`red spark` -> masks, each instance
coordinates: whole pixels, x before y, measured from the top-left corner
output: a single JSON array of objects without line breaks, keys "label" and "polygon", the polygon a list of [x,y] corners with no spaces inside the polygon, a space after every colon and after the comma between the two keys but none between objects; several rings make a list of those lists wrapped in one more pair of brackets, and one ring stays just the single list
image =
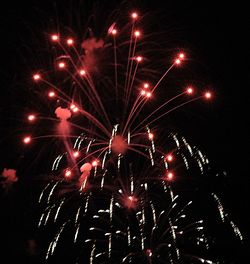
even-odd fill
[{"label": "red spark", "polygon": [[29,144],[31,141],[31,137],[29,136],[27,136],[23,138],[23,143],[25,144]]},{"label": "red spark", "polygon": [[49,91],[48,96],[51,98],[55,97],[55,92],[53,91]]},{"label": "red spark", "polygon": [[97,167],[99,162],[98,160],[94,160],[91,164],[93,167]]},{"label": "red spark", "polygon": [[179,59],[183,60],[185,58],[185,54],[183,53],[179,53],[178,58],[179,56]]},{"label": "red spark", "polygon": [[144,83],[143,86],[145,89],[149,88],[149,84],[148,83]]},{"label": "red spark", "polygon": [[164,158],[169,162],[173,161],[173,156],[170,154],[169,154]]},{"label": "red spark", "polygon": [[133,19],[137,19],[138,17],[138,13],[137,12],[133,12],[131,15],[131,16]]},{"label": "red spark", "polygon": [[147,92],[146,95],[147,98],[150,98],[152,96],[151,92]]},{"label": "red spark", "polygon": [[59,35],[57,34],[53,34],[52,36],[51,34],[51,39],[53,42],[57,42],[59,39]]},{"label": "red spark", "polygon": [[59,68],[62,69],[66,67],[66,66],[65,62],[59,62],[58,65]]},{"label": "red spark", "polygon": [[151,141],[154,137],[155,136],[151,133],[149,133],[148,136]]},{"label": "red spark", "polygon": [[112,35],[116,35],[117,33],[117,29],[113,29],[111,32]]},{"label": "red spark", "polygon": [[82,76],[86,75],[86,71],[84,69],[80,69],[79,72],[80,75]]},{"label": "red spark", "polygon": [[142,61],[144,59],[140,56],[137,56],[136,59],[138,63]]},{"label": "red spark", "polygon": [[65,174],[64,173],[65,178],[70,178],[72,174],[72,173],[70,169],[66,169]]},{"label": "red spark", "polygon": [[134,197],[132,196],[128,196],[128,199],[131,201],[133,201]]},{"label": "red spark", "polygon": [[76,158],[80,156],[80,152],[78,151],[74,151],[73,154],[74,157]]},{"label": "red spark", "polygon": [[71,110],[76,113],[77,111],[78,113],[79,109],[75,104],[71,104],[70,107]]},{"label": "red spark", "polygon": [[208,91],[207,93],[206,91],[204,95],[206,99],[211,99],[212,95],[212,93]]},{"label": "red spark", "polygon": [[188,94],[192,94],[194,91],[195,90],[191,87],[188,87],[186,90],[186,91]]},{"label": "red spark", "polygon": [[172,172],[168,172],[166,176],[166,179],[169,181],[173,180],[174,174]]},{"label": "red spark", "polygon": [[36,81],[40,79],[41,77],[41,75],[39,74],[34,74],[33,77],[34,80]]},{"label": "red spark", "polygon": [[177,58],[176,60],[175,58],[175,64],[179,65],[181,63],[181,59]]},{"label": "red spark", "polygon": [[139,37],[141,34],[141,32],[139,30],[135,30],[137,31],[134,31],[134,35],[135,37]]},{"label": "red spark", "polygon": [[74,40],[72,38],[68,38],[67,40],[67,44],[70,46],[74,44]]},{"label": "red spark", "polygon": [[28,115],[27,119],[29,119],[27,120],[31,122],[35,120],[36,116],[34,114],[29,114],[31,115]]},{"label": "red spark", "polygon": [[126,198],[125,196],[124,203],[125,207],[126,207],[130,209],[135,208],[136,206],[136,204],[138,199],[134,196],[127,196]]}]

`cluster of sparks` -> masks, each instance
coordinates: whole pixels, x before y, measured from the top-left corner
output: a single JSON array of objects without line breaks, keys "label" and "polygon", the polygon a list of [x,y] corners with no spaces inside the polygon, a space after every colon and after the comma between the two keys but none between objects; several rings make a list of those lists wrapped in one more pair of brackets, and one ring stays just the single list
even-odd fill
[{"label": "cluster of sparks", "polygon": [[[186,61],[186,54],[182,52],[178,53],[159,79],[153,85],[148,81],[140,81],[137,76],[138,70],[144,62],[144,57],[137,53],[137,44],[142,36],[141,30],[137,28],[137,22],[141,17],[135,11],[131,15],[131,24],[130,39],[126,43],[128,55],[126,59],[125,72],[121,73],[118,51],[125,44],[119,45],[119,29],[114,22],[107,31],[108,38],[113,43],[108,47],[113,57],[113,71],[112,75],[113,85],[109,84],[113,98],[111,103],[105,101],[104,87],[95,84],[96,73],[89,62],[95,55],[95,50],[104,49],[104,44],[94,38],[90,38],[79,49],[77,41],[71,37],[65,38],[58,34],[51,34],[50,40],[62,54],[55,59],[55,67],[58,72],[71,81],[74,92],[69,92],[49,81],[45,72],[40,71],[33,74],[35,85],[47,87],[47,98],[56,104],[54,113],[58,119],[48,118],[57,122],[56,137],[60,137],[64,144],[64,151],[56,157],[52,165],[52,173],[56,178],[48,183],[42,191],[38,202],[45,207],[38,225],[43,231],[49,226],[54,226],[57,230],[50,240],[46,256],[47,261],[55,261],[57,254],[62,254],[62,247],[67,246],[73,253],[67,263],[179,263],[184,259],[196,262],[213,264],[212,260],[182,251],[181,246],[185,242],[210,248],[204,232],[202,220],[193,220],[188,216],[192,202],[183,203],[179,196],[174,194],[172,184],[179,176],[175,168],[182,167],[187,171],[195,164],[202,175],[208,167],[209,160],[198,148],[189,144],[185,138],[175,133],[166,134],[167,143],[158,144],[156,130],[152,128],[158,120],[189,103],[202,99],[209,100],[213,97],[211,91],[205,91],[197,96],[194,87],[188,86],[180,93],[162,103],[142,118],[138,118],[153,98],[157,97],[156,91],[172,69],[180,67]],[[50,135],[32,135],[28,133],[23,138],[23,144],[32,144],[35,139],[56,136]],[[40,113],[29,113],[26,121],[32,124],[45,119]],[[218,197],[213,194],[222,217],[226,216]],[[184,97],[185,100],[169,109],[168,105]],[[111,119],[113,115],[118,115],[118,122],[113,125]],[[87,101],[86,105],[81,106],[80,97]],[[68,121],[75,118],[82,121],[76,123]],[[236,226],[232,223],[241,240],[241,235]],[[87,43],[92,43],[92,48],[86,49]],[[74,135],[74,129],[80,130],[80,134]],[[118,105],[118,110],[114,109]]]}]

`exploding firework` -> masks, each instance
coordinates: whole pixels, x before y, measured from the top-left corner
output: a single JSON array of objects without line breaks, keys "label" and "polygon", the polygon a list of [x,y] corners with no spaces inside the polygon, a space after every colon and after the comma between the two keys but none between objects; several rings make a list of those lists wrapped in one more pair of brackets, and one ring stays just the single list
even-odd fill
[{"label": "exploding firework", "polygon": [[[52,33],[48,36],[56,56],[50,71],[41,70],[34,72],[32,77],[36,91],[42,91],[49,106],[50,118],[37,111],[27,114],[27,121],[33,128],[33,134],[29,130],[22,140],[25,145],[35,144],[38,139],[50,146],[48,139],[59,141],[57,148],[53,147],[53,152],[58,152],[52,163],[49,181],[42,190],[39,201],[42,212],[38,225],[41,231],[47,233],[48,246],[44,257],[48,263],[64,262],[73,263],[218,263],[208,254],[209,244],[202,218],[192,210],[192,201],[182,198],[175,184],[183,182],[187,179],[194,181],[209,170],[209,161],[199,148],[189,143],[187,139],[178,133],[171,131],[164,121],[169,114],[192,102],[199,100],[210,100],[213,96],[211,92],[206,90],[200,93],[188,85],[173,96],[161,91],[169,74],[185,64],[187,55],[182,51],[176,53],[160,67],[154,68],[154,49],[149,47],[142,29],[140,15],[133,11],[126,26],[119,25],[119,21],[113,22],[107,27],[105,36],[96,36],[91,29],[82,41],[72,36],[65,36],[60,32]],[[225,212],[220,200],[214,192],[212,196],[218,208],[222,221],[229,222],[237,238],[242,239],[240,231]]]}]

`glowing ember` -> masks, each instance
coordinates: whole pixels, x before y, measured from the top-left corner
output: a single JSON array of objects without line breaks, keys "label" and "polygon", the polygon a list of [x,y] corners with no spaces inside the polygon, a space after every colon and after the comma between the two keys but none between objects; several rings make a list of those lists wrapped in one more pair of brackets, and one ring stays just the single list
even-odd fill
[{"label": "glowing ember", "polygon": [[97,167],[99,162],[98,160],[94,160],[91,164],[93,167]]},{"label": "glowing ember", "polygon": [[137,202],[138,199],[134,196],[129,196],[125,198],[124,202],[124,206],[128,208],[128,209],[132,209],[136,208]]},{"label": "glowing ember", "polygon": [[140,56],[137,56],[136,58],[137,62],[140,62],[144,59]]},{"label": "glowing ember", "polygon": [[40,79],[41,78],[40,74],[34,74],[33,77],[34,80],[36,81]]},{"label": "glowing ember", "polygon": [[212,95],[212,93],[210,92],[206,92],[205,95],[206,100],[207,99],[211,99]]},{"label": "glowing ember", "polygon": [[82,76],[86,75],[86,71],[82,69],[82,70],[79,71],[80,75]]},{"label": "glowing ember", "polygon": [[166,156],[166,160],[169,162],[173,161],[173,156],[170,154]]},{"label": "glowing ember", "polygon": [[185,54],[184,53],[180,53],[179,56],[179,58],[183,60],[185,58]]},{"label": "glowing ember", "polygon": [[28,121],[32,121],[31,122],[35,120],[36,116],[35,118],[35,115],[31,114],[29,115],[28,116]]},{"label": "glowing ember", "polygon": [[170,181],[173,180],[174,174],[172,172],[168,172],[166,176],[168,178],[166,179]]},{"label": "glowing ember", "polygon": [[78,151],[74,151],[73,154],[74,157],[76,158],[80,156],[80,152]]},{"label": "glowing ember", "polygon": [[155,136],[151,133],[149,133],[148,136],[151,141],[154,137]]},{"label": "glowing ember", "polygon": [[194,90],[193,89],[192,87],[188,87],[186,90],[186,91],[188,94],[192,94]]},{"label": "glowing ember", "polygon": [[138,30],[137,29],[134,33],[135,38],[136,37],[139,37],[141,34],[142,33]]},{"label": "glowing ember", "polygon": [[62,69],[66,67],[66,66],[65,62],[59,62],[58,65],[59,68]]},{"label": "glowing ember", "polygon": [[48,96],[52,98],[55,97],[55,92],[54,91],[50,91],[48,94]]},{"label": "glowing ember", "polygon": [[70,46],[74,44],[74,40],[72,38],[68,38],[67,40],[67,44]]},{"label": "glowing ember", "polygon": [[117,33],[117,29],[113,29],[111,32],[112,35],[116,35]]},{"label": "glowing ember", "polygon": [[30,136],[26,136],[25,138],[24,136],[23,143],[28,144],[31,142],[31,137]]},{"label": "glowing ember", "polygon": [[59,35],[55,34],[54,33],[51,37],[51,40],[55,42],[59,40]]},{"label": "glowing ember", "polygon": [[175,64],[179,65],[181,62],[181,60],[179,58],[175,60]]},{"label": "glowing ember", "polygon": [[65,172],[65,174],[64,174],[66,178],[68,178],[72,176],[72,174],[71,170],[67,169]]},{"label": "glowing ember", "polygon": [[138,13],[134,12],[131,14],[131,16],[133,19],[137,19],[138,17]]}]

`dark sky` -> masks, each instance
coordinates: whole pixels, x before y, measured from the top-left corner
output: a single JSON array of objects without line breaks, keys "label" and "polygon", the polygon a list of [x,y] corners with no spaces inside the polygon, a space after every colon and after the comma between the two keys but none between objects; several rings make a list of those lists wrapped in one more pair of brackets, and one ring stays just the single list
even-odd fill
[{"label": "dark sky", "polygon": [[[248,9],[239,1],[225,1],[225,5],[219,5],[217,1],[169,1],[155,0],[153,1],[127,1],[127,6],[131,5],[145,13],[160,14],[159,22],[154,25],[156,29],[161,26],[169,30],[171,38],[171,44],[180,42],[181,47],[186,48],[192,54],[191,62],[194,66],[194,70],[198,72],[197,78],[204,77],[204,85],[212,88],[215,93],[215,100],[197,114],[192,111],[191,129],[186,128],[185,119],[181,120],[181,124],[189,135],[208,153],[208,157],[214,162],[220,171],[226,171],[228,175],[217,180],[229,210],[235,216],[235,220],[242,229],[247,232],[247,224],[249,220],[245,215],[249,209],[248,198],[248,190],[250,186],[249,173],[249,123],[248,108],[250,104],[249,95],[250,82],[249,77],[249,45],[250,22],[246,10]],[[52,22],[60,17],[61,22],[65,16],[64,24],[74,22],[74,8],[64,8],[74,6],[75,1],[29,1],[29,3],[13,3],[9,1],[2,9],[0,19],[1,43],[1,98],[3,114],[1,118],[1,130],[4,134],[3,138],[8,134],[15,122],[9,115],[16,111],[16,107],[26,103],[21,91],[22,78],[27,78],[28,70],[27,62],[30,58],[30,53],[22,54],[22,50],[29,50],[28,46],[37,45],[37,41],[42,41],[45,31]],[[15,153],[15,139],[11,139],[10,148],[5,140],[1,141],[1,168],[10,167],[16,158]],[[108,14],[118,1],[100,1],[99,8],[104,8]],[[87,7],[92,6],[86,1],[82,1]],[[87,8],[81,12],[87,14]],[[9,113],[8,106],[12,109]],[[13,135],[17,132],[11,131]]]}]

